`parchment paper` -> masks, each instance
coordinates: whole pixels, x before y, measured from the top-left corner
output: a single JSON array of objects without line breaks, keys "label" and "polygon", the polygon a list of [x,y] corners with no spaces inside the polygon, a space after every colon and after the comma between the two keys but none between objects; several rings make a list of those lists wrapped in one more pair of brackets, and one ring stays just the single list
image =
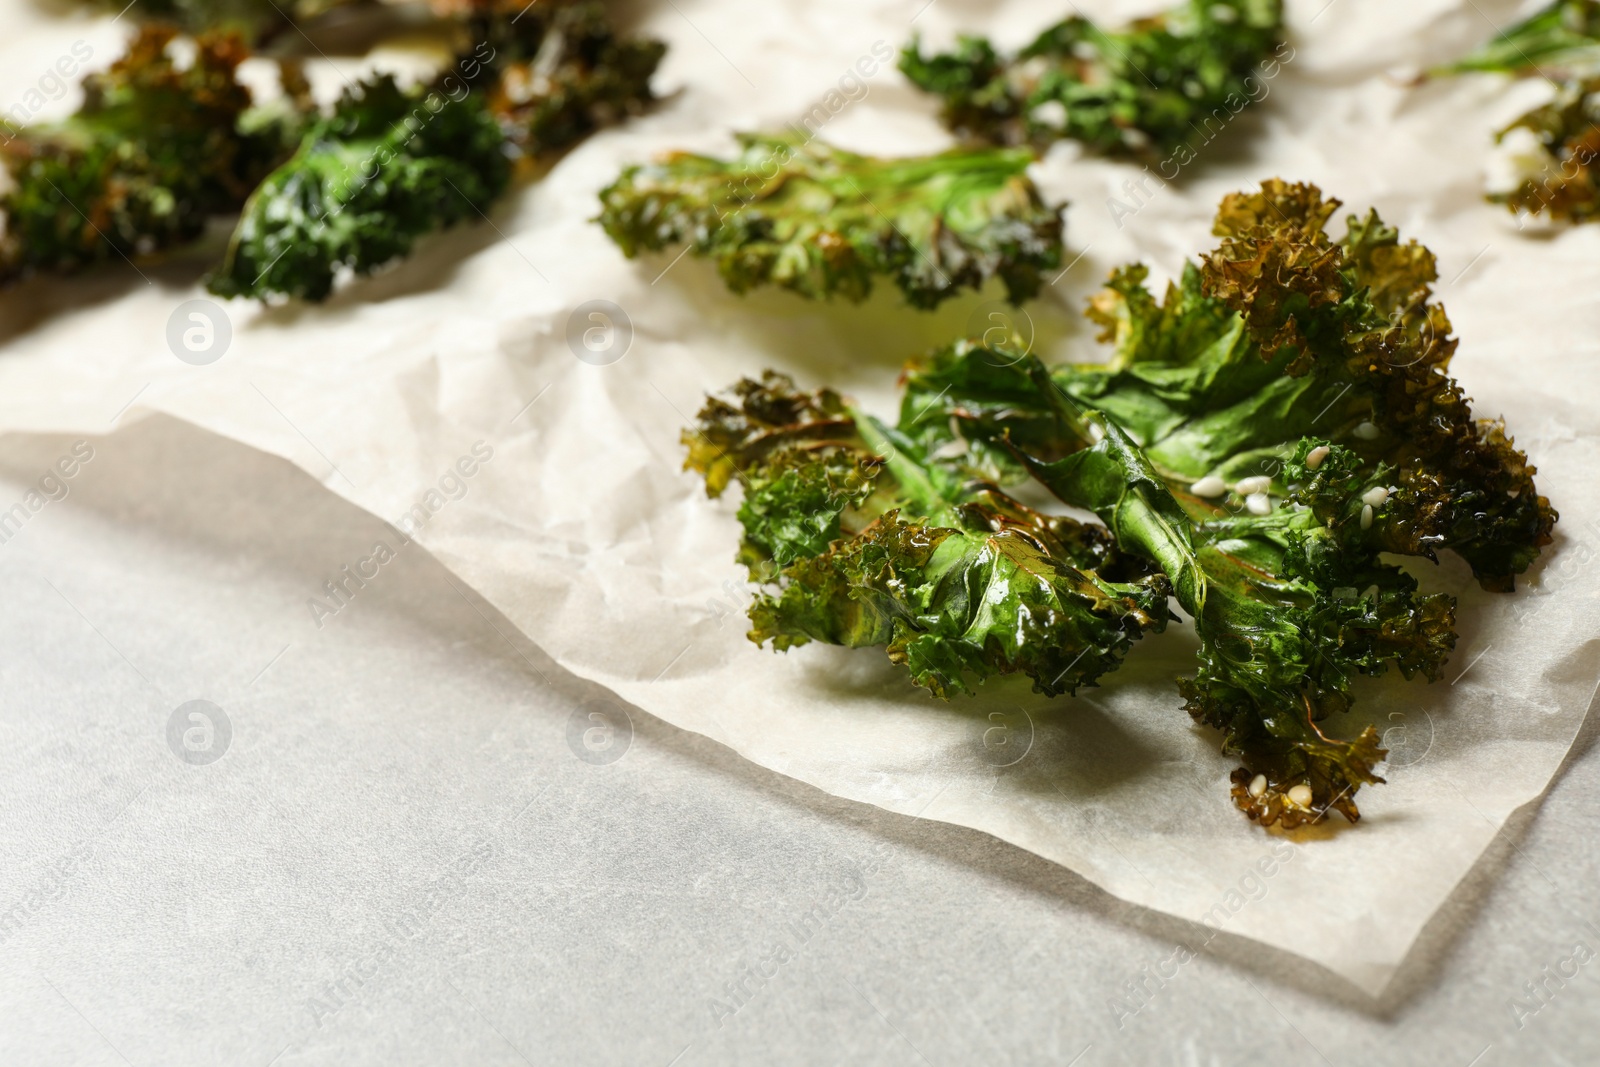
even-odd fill
[{"label": "parchment paper", "polygon": [[[1562,515],[1557,541],[1516,597],[1482,595],[1458,563],[1419,567],[1426,583],[1461,596],[1459,646],[1444,681],[1365,685],[1355,714],[1330,726],[1348,736],[1372,721],[1392,750],[1388,785],[1362,791],[1363,821],[1282,837],[1248,824],[1226,800],[1227,761],[1183,713],[1171,680],[1191,667],[1195,641],[1183,627],[1141,643],[1123,670],[1077,699],[1045,701],[1010,683],[947,705],[916,691],[877,653],[809,647],[781,657],[746,642],[734,499],[710,503],[681,465],[678,435],[707,392],[768,366],[842,387],[887,414],[900,362],[959,333],[997,290],[918,314],[888,288],[863,307],[813,305],[779,292],[736,298],[695,258],[626,262],[588,220],[619,166],[669,147],[727,150],[730,130],[777,126],[823,104],[828,139],[888,154],[946,145],[932,108],[886,67],[859,83],[845,77],[881,41],[898,47],[914,24],[935,44],[980,27],[1013,44],[1061,13],[1056,4],[841,0],[753,8],[728,0],[641,5],[642,26],[672,41],[659,84],[682,89],[649,117],[592,139],[483,222],[429,241],[415,258],[317,308],[228,305],[232,344],[217,363],[189,366],[167,347],[168,320],[198,289],[208,251],[68,282],[35,281],[0,297],[0,432],[67,431],[99,436],[160,411],[291,460],[355,503],[398,524],[423,505],[415,538],[562,664],[649,713],[727,744],[751,760],[850,799],[981,829],[1065,865],[1120,898],[1195,921],[1195,949],[1219,930],[1295,951],[1373,995],[1381,992],[1419,932],[1513,811],[1540,796],[1566,752],[1600,677],[1600,582],[1591,563],[1597,521],[1596,289],[1600,227],[1537,235],[1479,200],[1489,135],[1539,91],[1488,77],[1407,88],[1385,72],[1445,60],[1490,36],[1519,6],[1482,0],[1292,2],[1295,55],[1244,113],[1168,187],[1129,191],[1137,167],[1085,159],[1061,145],[1036,170],[1049,195],[1067,200],[1071,266],[1028,311],[1040,352],[1089,358],[1096,345],[1078,311],[1111,266],[1142,257],[1162,279],[1211,243],[1208,220],[1220,195],[1271,175],[1316,181],[1356,211],[1371,205],[1440,254],[1441,292],[1463,342],[1455,367],[1483,414],[1504,414]],[[90,34],[108,61],[120,27],[60,22],[6,0],[0,100],[17,99],[73,40]],[[567,337],[574,309],[593,299],[620,305],[635,331],[624,356],[604,366],[578,359]],[[339,624],[322,589],[307,589],[306,627]],[[1087,14],[1119,18],[1161,5],[1082,2]],[[451,474],[478,441],[493,457]],[[336,59],[320,76],[348,77],[359,64]]]}]

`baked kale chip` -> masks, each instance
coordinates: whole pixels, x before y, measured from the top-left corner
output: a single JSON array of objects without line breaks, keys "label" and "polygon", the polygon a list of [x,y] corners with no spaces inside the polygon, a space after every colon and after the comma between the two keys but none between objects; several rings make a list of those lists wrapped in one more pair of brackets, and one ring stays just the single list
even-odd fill
[{"label": "baked kale chip", "polygon": [[963,36],[954,52],[924,57],[915,38],[902,53],[900,69],[917,86],[943,98],[943,120],[958,135],[992,143],[1045,145],[1066,137],[1108,154],[1146,154],[1153,150],[1172,152],[1215,115],[1229,119],[1260,93],[1259,78],[1250,78],[1283,42],[1282,0],[1188,0],[1177,7],[1112,33],[1077,14],[1048,29],[1013,57],[1002,56],[986,38]]},{"label": "baked kale chip", "polygon": [[1564,222],[1586,222],[1600,217],[1600,0],[1559,0],[1500,34],[1481,50],[1456,63],[1434,70],[1434,74],[1481,72],[1544,76],[1555,84],[1554,100],[1525,114],[1496,135],[1496,151],[1489,163],[1488,198],[1519,214],[1542,215]]},{"label": "baked kale chip", "polygon": [[1561,83],[1554,100],[1523,115],[1497,135],[1497,149],[1490,166],[1489,200],[1504,204],[1516,214],[1545,215],[1560,221],[1579,223],[1600,219],[1600,76]]},{"label": "baked kale chip", "polygon": [[[1234,801],[1253,819],[1290,826],[1321,820],[1333,808],[1356,820],[1355,792],[1361,784],[1381,781],[1373,769],[1384,756],[1370,727],[1352,742],[1330,737],[1317,723],[1350,707],[1354,676],[1382,674],[1390,665],[1434,679],[1453,645],[1454,600],[1446,595],[1421,595],[1410,575],[1380,561],[1371,526],[1362,527],[1362,508],[1389,471],[1365,468],[1354,452],[1318,438],[1294,439],[1278,478],[1280,500],[1269,507],[1211,506],[1165,469],[1109,413],[1086,407],[1073,398],[1064,379],[1031,356],[964,343],[936,354],[909,374],[903,410],[931,408],[917,443],[964,456],[970,477],[999,469],[1006,484],[1033,479],[1070,506],[1092,511],[1105,523],[1119,551],[1148,560],[1164,574],[1201,640],[1198,671],[1178,684],[1191,716],[1223,733],[1223,749],[1245,764],[1234,776]],[[1259,484],[1240,478],[1236,492],[1271,499]]]},{"label": "baked kale chip", "polygon": [[74,271],[102,261],[146,255],[197,238],[211,216],[237,210],[282,149],[272,131],[246,132],[240,120],[252,103],[249,91],[235,80],[235,70],[247,53],[237,36],[201,35],[192,62],[180,68],[168,50],[176,31],[154,25],[141,30],[126,54],[106,71],[85,76],[82,107],[66,120],[15,131],[0,126],[0,167],[8,171],[11,187],[0,195],[0,283],[34,271]]},{"label": "baked kale chip", "polygon": [[480,97],[465,93],[455,100],[435,90],[401,89],[390,74],[372,76],[346,91],[329,116],[312,125],[294,156],[270,174],[248,200],[223,264],[207,283],[211,292],[223,296],[286,296],[317,301],[327,298],[341,267],[364,275],[408,253],[418,237],[481,212],[507,187],[511,169],[499,125]]},{"label": "baked kale chip", "polygon": [[[1556,515],[1532,483],[1533,470],[1496,421],[1477,420],[1446,368],[1455,346],[1444,311],[1430,300],[1434,258],[1371,215],[1350,218],[1346,237],[1334,242],[1323,228],[1338,206],[1313,187],[1274,181],[1224,201],[1215,226],[1222,244],[1158,299],[1144,287],[1144,267],[1120,269],[1089,311],[1115,347],[1108,363],[1050,367],[1023,352],[960,341],[908,369],[898,424],[879,427],[826,391],[796,399],[782,380],[742,386],[743,408],[712,402],[686,442],[713,495],[737,476],[745,480],[745,559],[758,579],[779,581],[780,593],[753,608],[757,640],[795,632],[844,644],[894,643],[880,603],[859,590],[864,582],[894,578],[900,557],[865,556],[841,570],[827,562],[908,512],[950,526],[935,506],[973,493],[1018,508],[1005,492],[1029,483],[1102,520],[1104,533],[1073,525],[1068,547],[1052,553],[1119,591],[1163,577],[1201,640],[1198,670],[1178,685],[1193,718],[1221,732],[1224,751],[1241,759],[1232,798],[1251,819],[1290,826],[1323,820],[1331,809],[1358,819],[1354,796],[1385,756],[1372,729],[1342,741],[1320,725],[1352,705],[1354,679],[1388,671],[1435,680],[1455,643],[1453,597],[1422,592],[1416,579],[1383,556],[1458,553],[1488,589],[1507,590],[1549,540]],[[917,600],[918,663],[938,662],[942,641],[965,630],[965,618],[934,618],[939,602]],[[856,439],[895,476],[886,493],[859,472],[877,468],[843,449]],[[1119,655],[1096,655],[1089,679],[1117,665]],[[1062,520],[1027,509],[1030,528]],[[1160,610],[1146,604],[1139,617],[1159,629]]]},{"label": "baked kale chip", "polygon": [[1059,207],[1047,207],[1025,171],[1032,158],[1026,150],[955,150],[932,156],[885,159],[854,154],[796,134],[740,136],[740,151],[731,161],[679,152],[646,166],[631,166],[602,193],[600,223],[628,258],[686,241],[697,255],[713,258],[730,289],[739,294],[769,282],[816,300],[838,296],[858,303],[870,294],[875,273],[891,276],[913,306],[930,310],[964,288],[980,289],[991,276],[1001,279],[1013,304],[1036,295],[1046,272],[1060,267],[1063,230]]},{"label": "baked kale chip", "polygon": [[1600,72],[1600,0],[1556,0],[1523,21],[1504,30],[1480,50],[1457,62],[1438,69],[1435,73],[1499,72],[1519,74],[1538,74],[1552,78]]},{"label": "baked kale chip", "polygon": [[915,682],[944,698],[998,674],[1024,673],[1043,694],[1070,692],[1118,666],[1134,640],[1167,622],[1168,581],[1140,559],[1125,557],[1099,528],[1035,511],[988,484],[924,454],[900,431],[854,409],[830,389],[801,393],[787,377],[768,372],[760,382],[748,379],[736,385],[732,402],[712,397],[683,438],[689,450],[688,466],[704,474],[709,495],[718,496],[734,477],[743,485],[741,560],[765,589],[750,609],[752,640],[782,650],[816,641],[852,647],[880,646]]},{"label": "baked kale chip", "polygon": [[485,212],[511,181],[514,157],[535,161],[549,158],[600,126],[642,109],[653,97],[649,82],[665,50],[659,41],[619,37],[600,3],[586,0],[537,6],[471,5],[465,20],[479,45],[431,85],[403,89],[389,75],[373,76],[346,91],[330,115],[312,124],[295,155],[268,177],[246,207],[223,266],[212,277],[209,288],[219,295],[324,300],[343,271],[362,276],[408,254],[419,238]]},{"label": "baked kale chip", "polygon": [[[1362,534],[1375,550],[1430,558],[1447,549],[1465,559],[1484,588],[1507,591],[1550,541],[1556,514],[1534,488],[1534,469],[1512,444],[1500,420],[1475,418],[1467,396],[1447,371],[1457,345],[1445,310],[1430,298],[1437,267],[1432,253],[1415,242],[1405,242],[1374,213],[1348,219],[1346,235],[1333,241],[1323,228],[1340,205],[1313,186],[1270,180],[1258,191],[1225,197],[1216,220],[1220,248],[1186,269],[1160,302],[1144,287],[1145,267],[1120,268],[1088,310],[1114,348],[1110,362],[1055,368],[1050,377],[1064,401],[1100,411],[1130,435],[1179,499],[1202,514],[1223,507],[1275,510],[1286,494],[1281,472],[1303,436],[1320,438],[1357,456],[1373,491]],[[984,447],[985,471],[1002,482],[1019,468],[1007,450]],[[1027,448],[1028,408],[1014,398],[1006,413],[1014,442]],[[923,447],[939,447],[947,422],[933,415],[924,423]],[[939,409],[961,404],[959,386],[937,399]]]},{"label": "baked kale chip", "polygon": [[500,121],[519,156],[540,159],[569,147],[591,132],[640,112],[655,99],[650,82],[667,48],[662,41],[619,35],[600,0],[529,5],[523,2],[481,10],[469,23],[478,39],[488,43],[494,51],[495,79],[490,89],[489,109]]},{"label": "baked kale chip", "polygon": [[1340,205],[1314,187],[1270,180],[1258,192],[1225,197],[1216,220],[1219,248],[1188,269],[1159,305],[1143,285],[1143,269],[1120,270],[1090,312],[1117,348],[1111,364],[1064,375],[1063,385],[1080,403],[1103,407],[1148,449],[1152,459],[1179,484],[1217,479],[1233,484],[1287,458],[1302,435],[1318,435],[1353,451],[1375,477],[1386,470],[1391,493],[1375,507],[1368,536],[1384,551],[1428,557],[1448,548],[1466,561],[1485,588],[1508,590],[1549,541],[1556,514],[1534,488],[1534,470],[1513,446],[1500,419],[1476,419],[1467,396],[1447,372],[1457,346],[1446,311],[1430,298],[1437,271],[1434,255],[1414,241],[1405,242],[1373,212],[1348,218],[1345,235],[1335,242],[1323,229]]}]

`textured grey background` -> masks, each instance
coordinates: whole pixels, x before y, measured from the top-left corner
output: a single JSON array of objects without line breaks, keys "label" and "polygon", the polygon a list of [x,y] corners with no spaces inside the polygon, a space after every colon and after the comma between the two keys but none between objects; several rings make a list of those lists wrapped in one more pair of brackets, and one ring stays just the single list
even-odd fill
[{"label": "textured grey background", "polygon": [[[0,551],[0,1064],[680,1064],[1221,1064],[1370,1062],[1443,1065],[1600,1062],[1600,961],[1532,1001],[1523,985],[1600,946],[1594,831],[1600,798],[1592,722],[1543,806],[1518,818],[1439,917],[1381,1008],[1303,962],[1224,936],[1178,967],[1174,948],[1204,931],[1126,906],[1040,858],[978,834],[847,803],[746,763],[718,745],[632,712],[632,743],[610,764],[579,759],[592,710],[624,721],[606,694],[567,677],[413,544],[319,630],[307,606],[326,580],[396,535],[284,463],[159,418],[95,441],[96,457]],[[233,726],[226,753],[210,765],[185,765],[167,744],[172,711],[196,698],[216,702]],[[19,499],[71,441],[8,437],[0,461],[0,511]],[[1161,969],[1137,1014],[1127,985]]]}]

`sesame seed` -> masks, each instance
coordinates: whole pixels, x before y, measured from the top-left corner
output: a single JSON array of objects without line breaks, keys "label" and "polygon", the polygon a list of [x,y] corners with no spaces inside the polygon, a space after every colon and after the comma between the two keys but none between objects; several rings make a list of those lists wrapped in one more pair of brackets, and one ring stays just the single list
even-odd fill
[{"label": "sesame seed", "polygon": [[1372,440],[1378,437],[1380,432],[1377,426],[1370,421],[1364,421],[1355,427],[1354,433],[1356,437],[1365,440]]},{"label": "sesame seed", "polygon": [[1372,525],[1374,513],[1374,509],[1369,503],[1363,506],[1360,518],[1360,523],[1361,529],[1366,530],[1370,529]]},{"label": "sesame seed", "polygon": [[1308,469],[1315,470],[1319,468],[1330,452],[1329,446],[1318,446],[1310,451],[1306,458],[1306,465]]},{"label": "sesame seed", "polygon": [[1265,492],[1271,486],[1271,478],[1267,476],[1253,476],[1239,480],[1235,485],[1235,491],[1242,495],[1256,494]]},{"label": "sesame seed", "polygon": [[1381,507],[1387,500],[1390,492],[1388,488],[1379,486],[1369,490],[1363,495],[1362,499],[1366,505],[1374,508]]},{"label": "sesame seed", "polygon": [[1251,797],[1260,797],[1265,792],[1267,785],[1267,780],[1263,774],[1257,774],[1251,781],[1248,786],[1248,792]]},{"label": "sesame seed", "polygon": [[1293,786],[1286,795],[1289,801],[1299,807],[1305,808],[1310,807],[1313,799],[1312,789],[1309,785],[1303,783]]},{"label": "sesame seed", "polygon": [[1252,493],[1247,496],[1245,502],[1247,508],[1252,515],[1263,516],[1270,514],[1272,510],[1272,503],[1270,497],[1264,493]]},{"label": "sesame seed", "polygon": [[1200,479],[1191,485],[1190,490],[1194,495],[1205,498],[1218,497],[1226,491],[1226,486],[1224,481],[1220,476],[1212,475]]}]

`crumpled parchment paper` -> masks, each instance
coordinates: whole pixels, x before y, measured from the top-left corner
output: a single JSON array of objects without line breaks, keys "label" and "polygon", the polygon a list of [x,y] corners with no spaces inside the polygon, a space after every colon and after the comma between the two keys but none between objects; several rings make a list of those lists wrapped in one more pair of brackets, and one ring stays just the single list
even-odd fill
[{"label": "crumpled parchment paper", "polygon": [[[747,590],[734,557],[736,498],[711,503],[681,467],[678,435],[708,392],[770,365],[813,385],[827,380],[888,414],[900,363],[986,319],[993,291],[918,314],[887,286],[864,306],[814,306],[782,292],[728,295],[708,264],[692,258],[626,262],[589,220],[618,167],[670,147],[726,151],[731,133],[821,115],[826,138],[886,155],[946,145],[932,107],[885,64],[857,66],[918,28],[932,44],[978,28],[1012,45],[1060,14],[1055,4],[966,0],[823,0],[753,9],[729,0],[639,4],[642,25],[673,44],[659,84],[680,90],[649,117],[593,138],[477,224],[429,241],[414,258],[318,307],[226,306],[232,341],[219,361],[195,366],[174,358],[167,327],[218,243],[157,266],[116,266],[87,279],[33,281],[0,297],[0,432],[69,431],[96,436],[162,412],[286,458],[415,538],[567,668],[672,724],[711,736],[758,763],[844,797],[983,830],[1067,866],[1121,899],[1196,921],[1195,946],[1220,930],[1299,953],[1375,996],[1388,983],[1419,932],[1515,810],[1540,796],[1567,751],[1600,677],[1600,581],[1591,561],[1600,516],[1596,290],[1600,227],[1541,234],[1480,201],[1481,175],[1492,132],[1538,95],[1539,87],[1483,77],[1409,87],[1391,73],[1456,57],[1514,18],[1519,4],[1473,0],[1291,2],[1294,54],[1251,105],[1171,183],[1143,182],[1140,170],[1057,147],[1035,170],[1045,191],[1068,202],[1069,269],[1027,311],[1041,353],[1093,358],[1093,332],[1078,313],[1111,266],[1144,258],[1161,280],[1210,244],[1209,221],[1220,195],[1271,175],[1317,182],[1356,212],[1371,205],[1440,255],[1442,295],[1463,342],[1454,368],[1484,415],[1504,414],[1562,517],[1555,544],[1513,597],[1482,594],[1457,562],[1419,566],[1427,585],[1460,595],[1460,642],[1445,678],[1434,685],[1387,679],[1364,686],[1356,713],[1329,726],[1347,736],[1375,722],[1391,750],[1387,785],[1363,790],[1361,825],[1332,824],[1287,838],[1253,827],[1231,807],[1216,739],[1192,727],[1171,680],[1193,664],[1194,637],[1184,626],[1143,642],[1102,688],[1048,702],[1011,683],[947,705],[913,688],[876,652],[809,647],[780,656],[744,639]],[[71,41],[85,37],[108,62],[125,27],[62,21],[6,0],[0,101],[20,99]],[[307,589],[307,627],[339,624],[321,590]],[[1162,5],[1082,1],[1087,14],[1118,18]],[[597,299],[624,310],[601,320],[573,310]],[[334,85],[358,65],[342,59],[318,75]]]}]

